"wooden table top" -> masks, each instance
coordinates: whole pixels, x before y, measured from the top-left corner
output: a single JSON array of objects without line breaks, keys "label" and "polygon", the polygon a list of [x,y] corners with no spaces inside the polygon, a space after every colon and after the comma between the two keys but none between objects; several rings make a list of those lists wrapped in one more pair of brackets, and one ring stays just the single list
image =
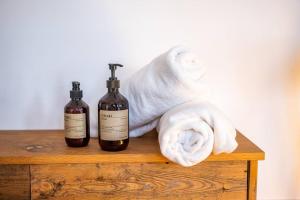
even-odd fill
[{"label": "wooden table top", "polygon": [[[98,143],[98,139],[92,137],[89,144],[87,147],[73,148],[66,146],[64,139],[64,134],[63,130],[25,130],[11,131],[0,131],[0,164],[41,164],[64,163],[92,163],[115,162],[169,162],[160,152],[157,136],[157,132],[153,131],[139,138],[130,138],[129,146],[126,150],[118,152],[107,152],[101,150]],[[237,138],[239,145],[237,149],[232,153],[228,154],[211,155],[205,160],[208,161],[244,160],[264,160],[264,152],[248,139],[240,133],[238,133]]]}]

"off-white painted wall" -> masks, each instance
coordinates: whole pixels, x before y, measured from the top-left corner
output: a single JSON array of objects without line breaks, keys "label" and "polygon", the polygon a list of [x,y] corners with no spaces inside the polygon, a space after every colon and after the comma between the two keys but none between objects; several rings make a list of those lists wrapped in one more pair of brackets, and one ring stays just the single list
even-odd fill
[{"label": "off-white painted wall", "polygon": [[259,163],[258,199],[300,199],[300,47],[300,1],[284,0],[218,1],[195,1],[191,0],[179,1],[150,1],[130,0],[108,1],[48,0],[44,1],[36,0],[0,0],[0,129],[52,129],[63,128],[63,107],[67,103],[71,80],[81,80],[85,100],[91,107],[91,115],[96,115],[97,100],[105,93],[105,81],[109,74],[106,63],[111,62],[119,62],[125,65],[124,69],[118,71],[118,76],[123,80],[160,53],[177,44],[185,44],[199,54],[208,70],[206,79],[213,92],[213,100],[233,121],[239,129],[266,151],[266,160]]}]

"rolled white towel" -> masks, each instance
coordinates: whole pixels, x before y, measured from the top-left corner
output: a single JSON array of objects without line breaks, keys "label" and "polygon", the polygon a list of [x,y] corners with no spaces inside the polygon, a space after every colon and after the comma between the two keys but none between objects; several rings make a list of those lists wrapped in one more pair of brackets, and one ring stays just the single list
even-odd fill
[{"label": "rolled white towel", "polygon": [[129,111],[130,136],[135,137],[140,136],[156,127],[160,116],[168,110],[173,107],[184,102],[189,101],[195,98],[206,98],[208,91],[205,85],[200,81],[205,72],[204,67],[199,64],[199,61],[196,56],[184,47],[180,46],[177,46],[156,58],[150,63],[142,68],[126,81],[124,83],[121,88],[121,92],[129,101]]},{"label": "rolled white towel", "polygon": [[238,145],[236,141],[236,130],[228,118],[218,109],[210,103],[197,101],[193,101],[179,105],[166,112],[161,118],[157,130],[159,134],[159,141],[161,152],[166,158],[183,166],[192,166],[204,160],[213,152],[215,154],[224,153],[230,153],[235,150]]}]

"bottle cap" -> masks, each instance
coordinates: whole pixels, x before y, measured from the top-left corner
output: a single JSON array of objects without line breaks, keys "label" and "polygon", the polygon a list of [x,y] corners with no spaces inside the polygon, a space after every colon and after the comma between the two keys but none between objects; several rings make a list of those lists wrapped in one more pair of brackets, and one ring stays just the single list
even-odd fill
[{"label": "bottle cap", "polygon": [[82,98],[83,94],[81,89],[80,91],[80,82],[76,81],[73,81],[72,84],[72,90],[70,92],[70,98]]},{"label": "bottle cap", "polygon": [[107,80],[106,84],[107,88],[120,88],[120,82],[117,78],[116,76],[115,78],[115,72],[118,66],[119,67],[123,67],[123,65],[119,64],[109,64],[109,68],[111,71],[111,78],[110,76],[109,80]]}]

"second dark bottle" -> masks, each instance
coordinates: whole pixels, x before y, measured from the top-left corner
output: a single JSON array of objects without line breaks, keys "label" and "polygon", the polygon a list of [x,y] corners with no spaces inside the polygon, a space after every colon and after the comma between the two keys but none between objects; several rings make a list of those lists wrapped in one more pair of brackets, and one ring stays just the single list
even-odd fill
[{"label": "second dark bottle", "polygon": [[107,86],[108,90],[107,94],[102,97],[99,102],[98,107],[98,132],[99,144],[103,150],[110,151],[120,151],[126,149],[128,145],[129,141],[129,107],[127,99],[119,92],[120,85],[120,81],[115,76],[115,70],[119,67],[124,67],[119,64],[109,64],[109,68],[111,71],[111,76],[107,82]]},{"label": "second dark bottle", "polygon": [[82,95],[82,90],[80,90],[80,83],[76,81],[72,82],[73,89],[70,91],[70,95],[71,101],[65,106],[64,111],[65,138],[65,140],[68,146],[73,147],[80,147],[87,146],[89,142],[90,137],[89,118],[89,109],[88,105],[82,100],[83,93]]}]

